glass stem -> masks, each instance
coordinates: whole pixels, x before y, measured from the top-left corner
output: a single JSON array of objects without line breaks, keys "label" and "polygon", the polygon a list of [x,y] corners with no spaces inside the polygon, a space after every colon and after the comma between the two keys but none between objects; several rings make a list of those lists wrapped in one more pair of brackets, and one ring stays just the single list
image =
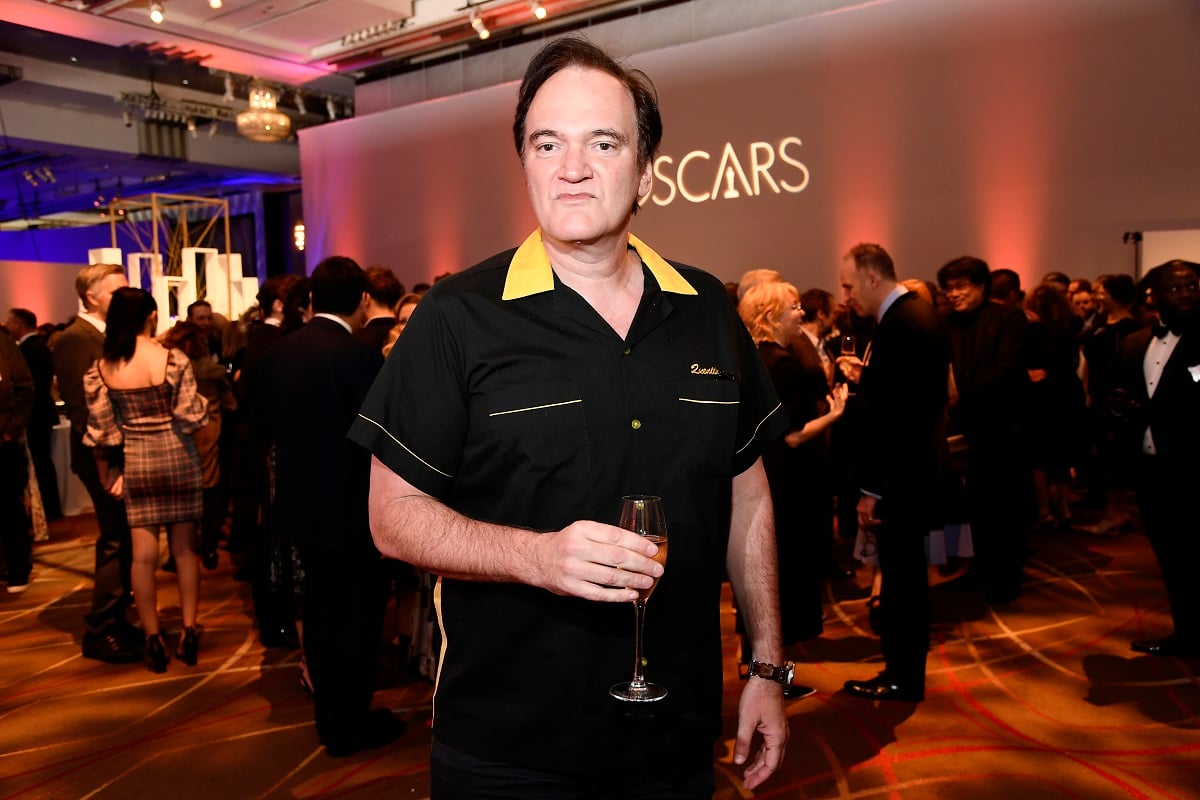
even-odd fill
[{"label": "glass stem", "polygon": [[635,603],[635,660],[633,676],[630,687],[632,691],[644,691],[646,687],[643,674],[643,636],[646,601],[638,599]]}]

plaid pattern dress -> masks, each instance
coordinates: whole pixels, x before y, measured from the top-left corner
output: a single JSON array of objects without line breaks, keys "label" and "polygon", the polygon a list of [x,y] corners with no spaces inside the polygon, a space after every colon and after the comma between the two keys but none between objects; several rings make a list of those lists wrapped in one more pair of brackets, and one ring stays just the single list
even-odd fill
[{"label": "plaid pattern dress", "polygon": [[143,388],[122,390],[111,389],[105,384],[96,363],[84,374],[83,382],[89,413],[84,442],[95,447],[124,447],[124,497],[129,525],[133,527],[151,527],[178,521],[198,521],[202,515],[202,470],[193,432],[203,425],[207,416],[207,401],[197,393],[194,375],[187,356],[180,350],[169,351],[165,379],[162,383]]}]

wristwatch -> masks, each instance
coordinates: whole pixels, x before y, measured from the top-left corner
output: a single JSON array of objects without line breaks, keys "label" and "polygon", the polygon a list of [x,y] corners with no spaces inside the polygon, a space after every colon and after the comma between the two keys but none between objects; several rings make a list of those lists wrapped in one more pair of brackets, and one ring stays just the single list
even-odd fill
[{"label": "wristwatch", "polygon": [[794,675],[795,665],[793,661],[785,661],[782,666],[776,666],[772,664],[752,659],[749,666],[748,675],[780,683],[786,686],[791,683]]}]

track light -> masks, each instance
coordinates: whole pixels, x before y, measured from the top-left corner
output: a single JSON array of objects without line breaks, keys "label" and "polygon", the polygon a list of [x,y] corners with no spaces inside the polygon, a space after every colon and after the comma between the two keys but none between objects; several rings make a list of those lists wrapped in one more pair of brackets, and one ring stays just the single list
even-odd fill
[{"label": "track light", "polygon": [[328,97],[326,100],[326,110],[328,116],[331,122],[337,118],[337,109],[333,99]]},{"label": "track light", "polygon": [[536,19],[543,20],[547,17],[547,12],[543,5],[542,0],[530,0],[530,6],[531,12]]},{"label": "track light", "polygon": [[132,116],[131,111],[127,108],[125,108],[122,113],[122,117],[123,123],[125,127],[131,127],[132,123]]},{"label": "track light", "polygon": [[303,117],[307,112],[305,102],[302,94],[296,92],[295,99],[295,103],[298,113]]},{"label": "track light", "polygon": [[477,10],[473,9],[470,18],[470,24],[481,40],[487,40],[490,36],[490,32],[483,20],[478,14]]},{"label": "track light", "polygon": [[186,128],[193,138],[197,138],[198,136],[196,120],[192,117],[188,117],[186,121]]},{"label": "track light", "polygon": [[210,139],[215,137],[217,134],[219,129],[219,125],[217,119],[213,119],[210,123],[208,130],[208,136]]},{"label": "track light", "polygon": [[232,76],[227,74],[224,79],[224,89],[223,102],[228,103],[234,101],[234,85]]},{"label": "track light", "polygon": [[223,4],[222,0],[209,0],[209,7],[215,10],[222,8]]},{"label": "track light", "polygon": [[156,24],[160,24],[165,20],[164,9],[162,3],[152,0],[149,6],[150,20]]}]

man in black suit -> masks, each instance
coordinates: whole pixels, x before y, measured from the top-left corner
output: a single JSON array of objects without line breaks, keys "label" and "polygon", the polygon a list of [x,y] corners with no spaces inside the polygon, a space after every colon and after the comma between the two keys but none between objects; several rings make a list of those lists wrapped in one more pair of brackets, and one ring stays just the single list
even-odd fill
[{"label": "man in black suit", "polygon": [[955,588],[983,589],[985,603],[1002,605],[1018,597],[1035,510],[1029,443],[1027,397],[1029,380],[1024,361],[1027,319],[1021,308],[990,302],[991,275],[987,262],[965,255],[944,265],[937,273],[938,281],[954,309],[946,321],[950,336],[955,382],[959,398],[951,417],[956,429],[967,441],[966,493],[975,553],[965,578],[954,581]]},{"label": "man in black suit", "polygon": [[861,314],[874,316],[879,323],[863,361],[853,356],[839,356],[838,363],[848,377],[860,385],[862,434],[858,470],[862,493],[857,507],[859,525],[875,532],[882,578],[880,639],[886,669],[875,679],[845,682],[846,693],[867,699],[920,701],[924,698],[925,664],[930,638],[929,593],[924,538],[935,525],[940,487],[950,349],[946,331],[936,309],[898,284],[890,255],[878,244],[859,244],[849,251],[838,272],[846,303]]},{"label": "man in black suit", "polygon": [[1130,428],[1133,457],[1140,460],[1135,471],[1139,504],[1145,529],[1161,569],[1174,623],[1174,633],[1162,639],[1132,642],[1132,650],[1153,655],[1200,657],[1200,585],[1193,574],[1200,555],[1200,527],[1197,523],[1194,497],[1200,478],[1200,264],[1177,260],[1158,266],[1146,276],[1160,324],[1129,334],[1122,344],[1121,385],[1136,407]]},{"label": "man in black suit", "polygon": [[259,368],[256,418],[275,445],[275,495],[271,524],[284,527],[294,537],[304,575],[302,600],[303,644],[313,686],[317,732],[329,756],[343,756],[391,741],[404,729],[387,709],[370,710],[386,603],[386,583],[382,558],[372,540],[368,517],[370,453],[345,437],[382,363],[382,355],[356,342],[352,334],[362,323],[367,303],[365,274],[350,258],[334,256],[323,260],[312,273],[313,320],[273,344]]},{"label": "man in black suit", "polygon": [[[99,531],[95,546],[94,588],[90,612],[85,617],[86,630],[82,642],[82,656],[113,663],[137,661],[141,659],[140,646],[145,637],[125,618],[130,596],[129,574],[132,557],[131,536],[123,501],[113,497],[101,480],[92,450],[82,442],[89,413],[83,389],[83,374],[102,354],[107,310],[113,291],[127,285],[124,269],[117,264],[97,264],[84,267],[77,276],[75,287],[84,309],[58,337],[52,350],[52,359],[61,397],[71,424],[70,456],[72,469],[83,483],[94,506]],[[110,447],[110,459],[116,455]]]},{"label": "man in black suit", "polygon": [[404,287],[390,269],[376,266],[365,270],[369,301],[365,316],[365,322],[354,334],[356,340],[371,350],[381,353],[389,332],[397,323],[396,308],[404,292]]},{"label": "man in black suit", "polygon": [[56,472],[51,454],[52,431],[59,418],[51,390],[54,374],[51,352],[44,337],[38,332],[36,315],[28,309],[12,308],[5,324],[9,332],[18,344],[34,381],[35,395],[33,411],[26,434],[46,518],[51,521],[62,517]]},{"label": "man in black suit", "polygon": [[0,333],[0,536],[6,568],[6,592],[17,595],[27,590],[31,568],[30,526],[23,504],[23,493],[28,480],[28,467],[22,442],[29,422],[34,401],[34,386],[32,377],[18,347],[7,335]]}]

